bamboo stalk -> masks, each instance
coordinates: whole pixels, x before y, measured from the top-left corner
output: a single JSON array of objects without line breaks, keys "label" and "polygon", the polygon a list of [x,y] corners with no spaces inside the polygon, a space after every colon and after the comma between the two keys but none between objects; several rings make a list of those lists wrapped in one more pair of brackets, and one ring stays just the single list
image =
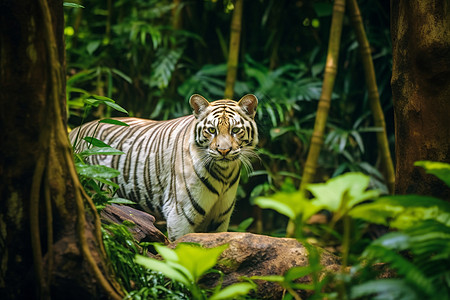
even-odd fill
[{"label": "bamboo stalk", "polygon": [[318,106],[311,143],[301,181],[300,190],[304,192],[307,184],[311,183],[313,181],[317,167],[317,161],[320,153],[324,138],[324,133],[329,110],[330,106],[332,93],[334,86],[337,70],[341,34],[345,9],[345,0],[336,0],[333,7],[333,11],[328,48],[324,77],[321,95],[319,101]]},{"label": "bamboo stalk", "polygon": [[172,23],[173,29],[178,30],[180,30],[182,27],[181,10],[182,0],[173,0],[172,17]]},{"label": "bamboo stalk", "polygon": [[394,193],[395,179],[395,175],[388,141],[386,133],[386,127],[383,112],[380,103],[379,96],[370,47],[363,24],[359,8],[356,0],[350,0],[348,5],[351,21],[356,34],[357,40],[360,47],[365,76],[368,92],[368,98],[374,121],[374,125],[383,130],[376,133],[378,149],[381,161],[381,167],[390,193]]},{"label": "bamboo stalk", "polygon": [[231,25],[231,29],[228,60],[227,67],[226,85],[224,94],[224,98],[232,99],[234,92],[234,87],[236,79],[238,63],[240,40],[240,38],[242,23],[243,0],[236,0],[235,2]]}]

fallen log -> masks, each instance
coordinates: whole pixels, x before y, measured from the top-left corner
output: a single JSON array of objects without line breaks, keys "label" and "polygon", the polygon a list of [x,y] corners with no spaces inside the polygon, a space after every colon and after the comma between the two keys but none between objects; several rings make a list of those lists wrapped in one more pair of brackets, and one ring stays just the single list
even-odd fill
[{"label": "fallen log", "polygon": [[113,205],[108,205],[101,211],[100,215],[103,222],[121,224],[125,221],[134,224],[134,226],[129,226],[129,230],[138,242],[158,242],[167,245],[170,243],[168,239],[160,230],[155,227],[155,217],[145,212],[123,205],[111,204]]}]

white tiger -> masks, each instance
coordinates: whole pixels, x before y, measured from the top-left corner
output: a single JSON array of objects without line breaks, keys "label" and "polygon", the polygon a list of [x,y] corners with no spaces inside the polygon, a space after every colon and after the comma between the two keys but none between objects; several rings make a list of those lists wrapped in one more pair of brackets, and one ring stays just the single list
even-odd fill
[{"label": "white tiger", "polygon": [[[194,94],[189,101],[194,114],[167,121],[157,121],[135,118],[117,118],[131,126],[127,127],[101,123],[94,121],[76,128],[69,134],[72,143],[80,130],[79,138],[92,135],[126,154],[111,156],[93,156],[89,158],[91,163],[104,165],[118,169],[122,174],[116,179],[119,185],[118,196],[134,200],[146,211],[167,221],[168,238],[173,241],[185,234],[193,232],[218,232],[227,230],[232,212],[235,205],[235,199],[242,162],[250,168],[250,158],[257,155],[253,150],[258,142],[258,132],[254,118],[258,100],[254,95],[249,94],[241,98],[239,102],[226,99],[209,102],[202,96]],[[81,151],[88,146],[84,141],[76,150]]]}]

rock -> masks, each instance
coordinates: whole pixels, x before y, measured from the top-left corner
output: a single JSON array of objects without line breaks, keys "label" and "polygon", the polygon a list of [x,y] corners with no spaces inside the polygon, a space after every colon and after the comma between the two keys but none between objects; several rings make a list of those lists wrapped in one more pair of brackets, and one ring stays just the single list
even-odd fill
[{"label": "rock", "polygon": [[[303,244],[294,239],[286,238],[278,238],[248,233],[225,232],[221,233],[193,233],[185,235],[171,244],[166,236],[154,226],[155,218],[148,214],[130,207],[115,204],[108,206],[101,211],[102,222],[112,222],[120,224],[126,221],[134,223],[129,229],[138,242],[144,241],[149,242],[160,242],[175,248],[177,244],[185,242],[196,243],[208,248],[219,246],[225,244],[229,245],[220,257],[218,263],[214,268],[223,272],[224,276],[222,286],[224,287],[241,281],[240,277],[275,275],[282,275],[290,268],[296,266],[305,266],[309,265],[308,253]],[[285,290],[276,283],[259,280],[255,280],[258,286],[257,292],[253,296],[259,299],[281,299]],[[340,269],[338,258],[325,250],[319,249],[321,255],[320,264],[325,267],[323,274],[328,271],[335,272]],[[219,281],[218,273],[210,273],[201,280],[201,284],[209,288],[216,286]],[[306,298],[310,295],[310,291],[297,291],[301,298]],[[311,278],[307,276],[297,281],[303,283],[311,283]],[[152,255],[149,251],[148,255],[161,260],[160,255]]]},{"label": "rock", "polygon": [[[187,242],[192,243],[197,243],[208,248],[226,244],[230,245],[220,256],[218,264],[214,268],[223,272],[224,276],[223,287],[227,286],[240,281],[239,278],[243,276],[248,277],[255,276],[278,275],[282,275],[290,268],[296,266],[306,266],[309,264],[307,251],[303,244],[294,239],[286,238],[278,238],[248,233],[240,233],[226,232],[222,233],[194,233],[183,236],[169,246],[174,248],[179,243]],[[285,289],[276,283],[258,280],[258,289],[255,296],[259,299],[281,299]],[[324,272],[331,271],[337,272],[340,267],[338,258],[332,254],[320,248],[321,257],[320,262],[325,267]],[[201,282],[208,287],[214,287],[218,282],[218,275],[213,273],[207,275]],[[307,276],[300,279],[299,282],[306,283],[311,282],[311,278]],[[299,295],[303,298],[310,294],[306,291],[299,291]]]},{"label": "rock", "polygon": [[168,238],[159,230],[154,226],[155,217],[145,212],[126,206],[113,204],[111,205],[107,205],[100,213],[102,221],[107,222],[121,224],[125,221],[133,223],[135,225],[128,228],[138,242],[158,242],[166,245],[170,244]]}]

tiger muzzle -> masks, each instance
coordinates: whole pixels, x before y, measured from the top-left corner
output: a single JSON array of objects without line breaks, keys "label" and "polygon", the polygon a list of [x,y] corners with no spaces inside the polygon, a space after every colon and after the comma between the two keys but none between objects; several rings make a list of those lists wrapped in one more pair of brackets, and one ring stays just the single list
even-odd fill
[{"label": "tiger muzzle", "polygon": [[228,136],[224,135],[218,135],[215,141],[215,148],[219,154],[225,158],[231,151],[233,149],[232,144],[232,142]]}]

